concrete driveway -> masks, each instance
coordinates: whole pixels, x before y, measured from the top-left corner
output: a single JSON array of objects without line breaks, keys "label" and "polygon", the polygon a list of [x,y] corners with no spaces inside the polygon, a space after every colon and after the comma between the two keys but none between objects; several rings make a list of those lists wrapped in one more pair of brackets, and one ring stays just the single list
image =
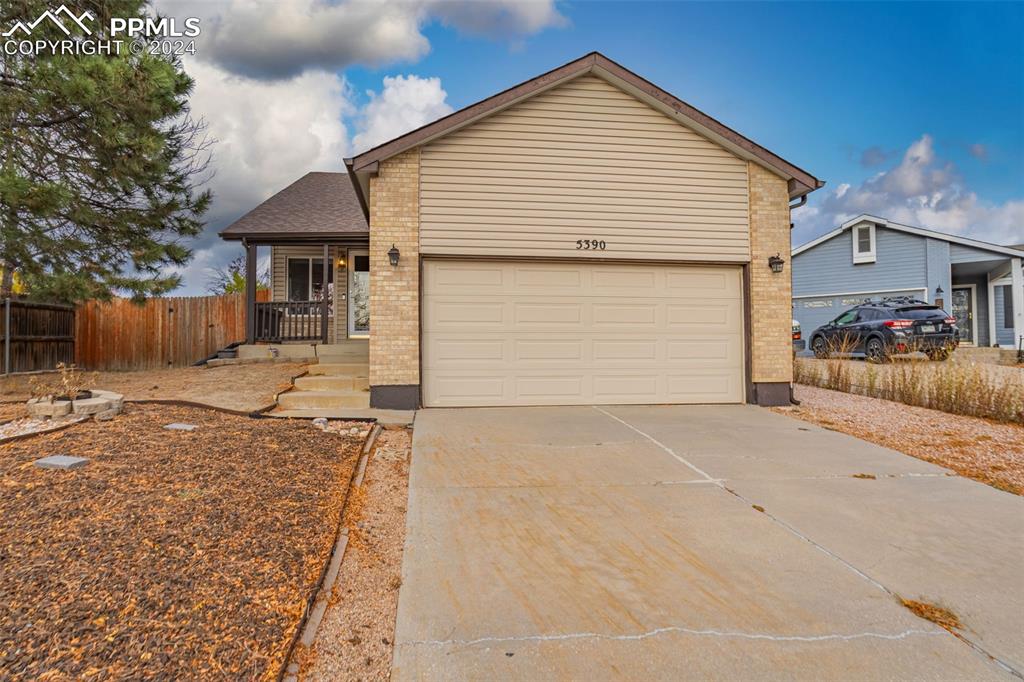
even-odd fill
[{"label": "concrete driveway", "polygon": [[[406,545],[397,626],[393,679],[942,679],[1016,679],[1024,668],[1024,500],[901,454],[752,406],[634,406],[441,410],[421,410],[416,421]],[[956,612],[965,625],[961,639],[904,609],[895,595],[942,604]]]}]

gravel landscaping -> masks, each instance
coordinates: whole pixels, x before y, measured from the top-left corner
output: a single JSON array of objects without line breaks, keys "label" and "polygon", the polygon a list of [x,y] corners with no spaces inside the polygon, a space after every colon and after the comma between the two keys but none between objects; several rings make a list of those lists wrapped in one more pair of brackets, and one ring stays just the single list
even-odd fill
[{"label": "gravel landscaping", "polygon": [[387,680],[390,675],[398,595],[401,584],[401,571],[405,526],[411,442],[410,431],[401,429],[382,431],[367,466],[362,486],[353,490],[343,521],[349,530],[349,543],[331,601],[312,648],[296,651],[302,680]]},{"label": "gravel landscaping", "polygon": [[[367,432],[323,433],[304,421],[249,419],[208,410],[148,405],[126,405],[124,414],[108,422],[86,422],[64,430],[0,446],[0,666],[3,679],[272,679],[277,676],[307,601],[333,545],[350,478]],[[90,462],[69,472],[33,466],[35,459],[58,454],[86,457]],[[171,422],[195,425],[195,430],[166,430]]]},{"label": "gravel landscaping", "polygon": [[[305,365],[301,363],[256,363],[251,364],[210,368],[195,367],[123,372],[99,372],[95,383],[97,387],[124,394],[127,400],[157,399],[184,400],[222,408],[245,412],[256,410],[271,404],[275,394],[288,388],[293,377],[303,372]],[[17,375],[0,379],[0,401],[7,403],[14,400],[27,401],[30,397],[28,375]],[[9,418],[24,415],[16,407],[9,412]]]},{"label": "gravel landscaping", "polygon": [[924,408],[910,406],[885,400],[797,384],[795,391],[801,406],[789,408],[771,408],[776,411],[866,440],[948,468],[962,475],[1014,494],[1024,495],[1024,427],[973,417],[961,416]]}]

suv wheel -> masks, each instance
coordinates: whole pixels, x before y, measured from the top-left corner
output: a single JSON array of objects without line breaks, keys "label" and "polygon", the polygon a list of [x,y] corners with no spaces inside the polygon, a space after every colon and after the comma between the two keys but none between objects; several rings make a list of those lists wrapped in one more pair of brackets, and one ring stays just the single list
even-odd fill
[{"label": "suv wheel", "polygon": [[875,337],[868,340],[865,351],[868,361],[879,363],[886,363],[889,359],[889,354],[887,349],[881,339]]},{"label": "suv wheel", "polygon": [[812,342],[812,350],[816,358],[822,359],[826,359],[830,357],[830,354],[828,350],[826,340],[821,336],[816,336]]},{"label": "suv wheel", "polygon": [[946,349],[935,349],[926,351],[927,358],[932,361],[943,361],[947,360],[950,356],[950,351]]}]

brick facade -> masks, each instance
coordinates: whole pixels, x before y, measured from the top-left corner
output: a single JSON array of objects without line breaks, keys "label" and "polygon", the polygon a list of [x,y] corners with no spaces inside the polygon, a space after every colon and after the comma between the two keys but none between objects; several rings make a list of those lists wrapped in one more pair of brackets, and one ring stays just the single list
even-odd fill
[{"label": "brick facade", "polygon": [[[369,382],[371,387],[417,387],[420,382],[419,357],[419,149],[413,149],[381,162],[378,175],[371,178],[369,190],[370,200],[370,301]],[[388,253],[393,243],[400,250],[400,262],[396,268],[389,263]],[[372,391],[371,402],[376,402]]]},{"label": "brick facade", "polygon": [[[786,180],[750,161],[748,165],[751,251],[750,280],[752,382],[757,383],[791,382],[793,372],[791,330],[792,321],[789,199]],[[773,273],[768,266],[768,258],[777,254],[786,260],[783,273]]]}]

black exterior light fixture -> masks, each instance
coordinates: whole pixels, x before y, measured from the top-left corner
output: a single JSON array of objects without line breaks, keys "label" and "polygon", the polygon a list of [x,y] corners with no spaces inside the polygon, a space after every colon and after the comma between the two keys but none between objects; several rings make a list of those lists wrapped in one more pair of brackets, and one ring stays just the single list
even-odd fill
[{"label": "black exterior light fixture", "polygon": [[783,272],[784,264],[785,262],[778,253],[775,255],[770,257],[768,260],[769,267],[771,268],[772,272],[777,274]]},{"label": "black exterior light fixture", "polygon": [[399,249],[393,244],[391,248],[388,252],[388,256],[390,263],[393,267],[397,267],[399,263],[400,255]]},{"label": "black exterior light fixture", "polygon": [[945,293],[940,284],[940,286],[936,287],[935,293],[936,297],[940,297]]}]

